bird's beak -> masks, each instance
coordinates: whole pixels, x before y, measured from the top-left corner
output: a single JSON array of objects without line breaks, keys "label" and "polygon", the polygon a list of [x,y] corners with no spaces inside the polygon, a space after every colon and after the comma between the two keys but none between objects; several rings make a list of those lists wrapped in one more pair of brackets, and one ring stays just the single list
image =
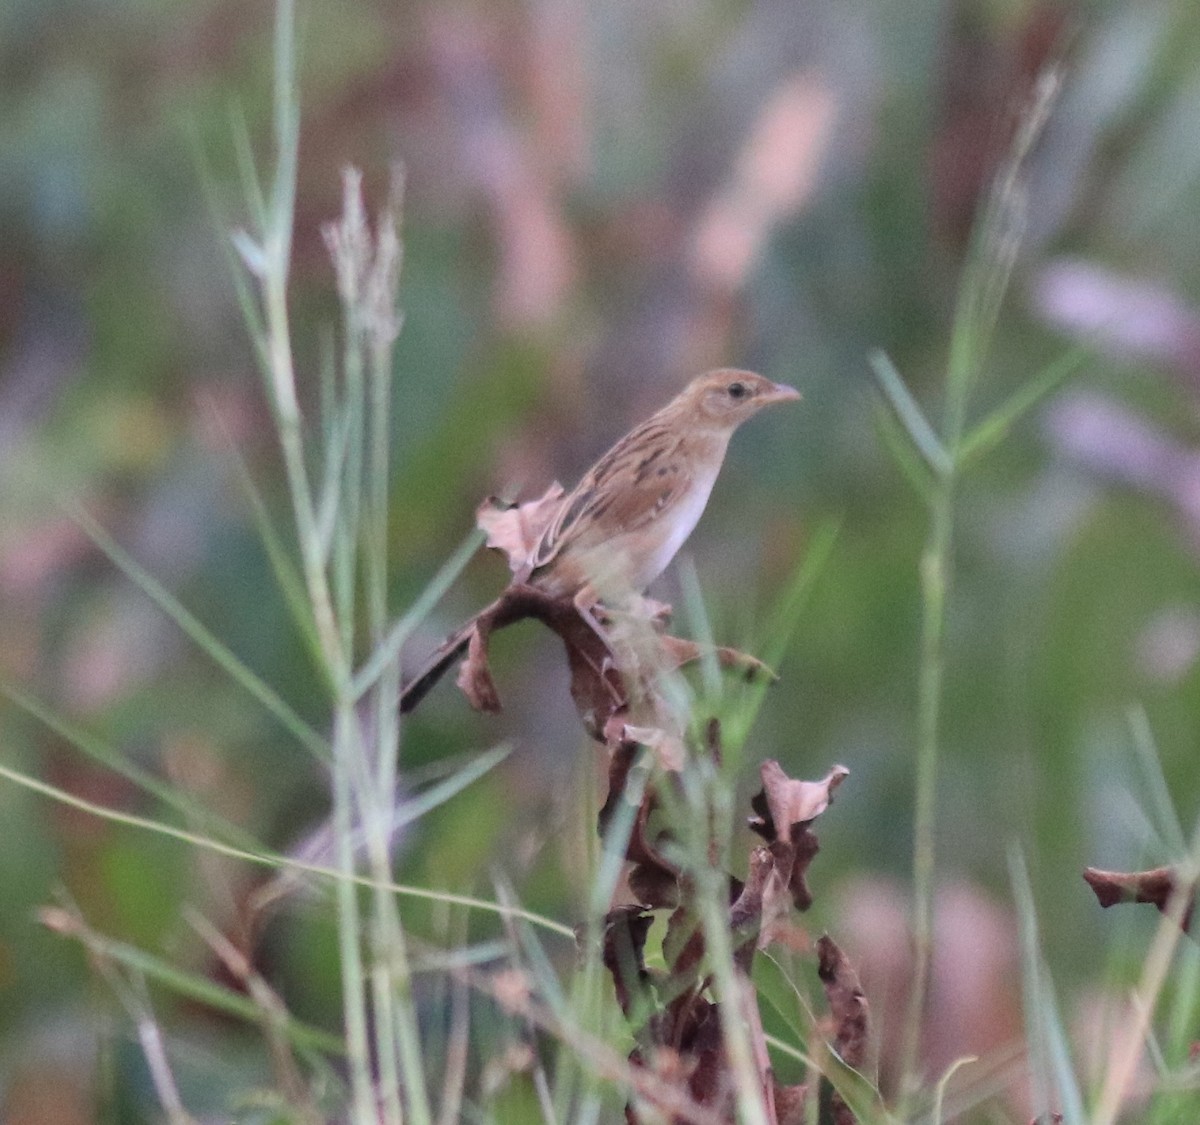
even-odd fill
[{"label": "bird's beak", "polygon": [[770,390],[765,393],[762,400],[765,404],[778,403],[802,399],[801,393],[790,385],[775,383]]}]

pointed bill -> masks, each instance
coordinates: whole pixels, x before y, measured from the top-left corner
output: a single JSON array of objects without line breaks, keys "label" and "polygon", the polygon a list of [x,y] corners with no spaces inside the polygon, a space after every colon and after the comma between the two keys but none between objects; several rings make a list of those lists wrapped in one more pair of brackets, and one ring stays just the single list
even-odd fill
[{"label": "pointed bill", "polygon": [[761,399],[766,403],[775,403],[799,400],[803,397],[801,393],[789,384],[775,383],[770,391],[766,392]]}]

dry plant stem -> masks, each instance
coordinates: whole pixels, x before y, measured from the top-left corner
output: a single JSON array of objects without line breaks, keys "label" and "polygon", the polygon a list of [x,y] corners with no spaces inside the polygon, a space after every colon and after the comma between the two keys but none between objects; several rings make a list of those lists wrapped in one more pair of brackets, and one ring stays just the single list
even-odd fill
[{"label": "dry plant stem", "polygon": [[1186,887],[1182,887],[1169,899],[1144,964],[1142,976],[1135,994],[1134,1010],[1120,1038],[1120,1049],[1114,1052],[1109,1064],[1097,1106],[1091,1118],[1091,1125],[1113,1125],[1121,1115],[1147,1040],[1150,1022],[1183,931],[1185,916],[1190,904],[1190,896]]},{"label": "dry plant stem", "polygon": [[57,933],[77,937],[86,949],[92,964],[106,980],[136,1028],[140,1047],[148,1067],[155,1093],[170,1125],[195,1125],[195,1121],[186,1111],[170,1065],[162,1035],[150,1004],[145,980],[141,973],[123,966],[107,955],[103,942],[87,925],[75,904],[67,899],[65,905],[45,908],[39,913],[41,922]]},{"label": "dry plant stem", "polygon": [[255,969],[246,954],[198,911],[187,907],[184,917],[225,967],[233,979],[239,982],[262,1015],[261,1025],[268,1047],[276,1080],[299,1122],[309,1125],[321,1125],[322,1118],[284,1032],[289,1016],[286,1006],[281,998]]}]

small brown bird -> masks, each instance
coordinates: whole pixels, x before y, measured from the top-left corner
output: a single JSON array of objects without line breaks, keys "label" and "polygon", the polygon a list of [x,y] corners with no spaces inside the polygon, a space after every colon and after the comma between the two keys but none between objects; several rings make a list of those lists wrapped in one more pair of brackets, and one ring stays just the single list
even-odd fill
[{"label": "small brown bird", "polygon": [[[799,391],[746,370],[718,369],[695,378],[676,398],[627,434],[595,463],[571,493],[562,497],[525,558],[515,562],[513,582],[532,586],[555,598],[572,598],[581,615],[603,635],[590,610],[601,600],[613,606],[642,591],[663,572],[693,530],[703,512],[723,462],[731,436],[738,426],[767,405],[800,399]],[[401,711],[411,710],[445,668],[466,650],[474,618],[449,637],[402,693]]]}]

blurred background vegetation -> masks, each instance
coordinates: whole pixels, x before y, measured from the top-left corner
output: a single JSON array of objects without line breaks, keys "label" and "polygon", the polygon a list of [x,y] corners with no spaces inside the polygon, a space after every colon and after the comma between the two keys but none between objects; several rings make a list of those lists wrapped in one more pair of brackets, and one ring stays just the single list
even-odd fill
[{"label": "blurred background vegetation", "polygon": [[[746,749],[748,789],[759,758],[776,757],[797,777],[843,761],[852,773],[823,824],[812,931],[830,928],[862,967],[883,1028],[898,1023],[905,953],[923,509],[883,442],[866,354],[883,347],[935,415],[970,224],[1037,72],[1062,54],[1066,84],[1030,167],[1028,229],[974,413],[996,406],[1080,339],[1094,349],[1084,368],[968,476],[959,503],[938,820],[941,882],[929,1066],[1008,1045],[1020,1034],[1019,968],[1005,853],[1015,840],[1029,858],[1045,948],[1069,1026],[1093,1025],[1137,969],[1154,919],[1102,914],[1078,874],[1086,863],[1129,869],[1169,858],[1151,825],[1128,709],[1142,704],[1183,825],[1197,815],[1200,712],[1200,8],[1191,0],[1122,4],[1003,0],[943,3],[525,0],[309,3],[301,6],[303,123],[293,295],[298,352],[313,396],[337,306],[319,225],[338,213],[342,165],[356,163],[380,205],[393,161],[405,165],[403,330],[397,353],[393,606],[405,608],[470,528],[474,506],[488,492],[566,481],[697,371],[728,362],[798,385],[806,399],[743,430],[689,550],[717,639],[753,650],[777,594],[825,520],[840,521],[839,537]],[[8,0],[0,19],[0,676],[281,850],[292,846],[327,812],[326,776],[269,715],[214,667],[94,547],[59,502],[75,499],[318,729],[326,700],[274,584],[237,469],[237,452],[282,520],[287,508],[272,431],[224,253],[228,220],[241,221],[237,137],[268,154],[271,5],[213,0]],[[142,1120],[154,1104],[134,1040],[79,950],[38,926],[33,913],[64,887],[94,927],[213,974],[212,955],[180,918],[185,904],[229,925],[260,874],[58,806],[10,784],[0,785],[0,1100],[6,1121]],[[405,728],[405,771],[512,738],[517,748],[502,768],[411,829],[400,851],[401,880],[487,894],[498,872],[528,904],[571,923],[580,913],[601,762],[577,727],[554,639],[521,626],[495,642],[504,715],[477,717],[447,682]],[[262,938],[259,964],[302,1018],[337,1028],[337,963],[328,915],[301,908],[281,915]],[[0,759],[99,803],[155,815],[153,802],[8,702],[0,701]],[[261,1058],[203,1008],[168,1008],[181,1073],[210,1076],[199,1102],[260,1082]],[[503,562],[480,554],[413,643],[412,661],[504,583]],[[420,906],[403,908],[418,933],[436,921]],[[681,605],[675,576],[659,592]]]}]

